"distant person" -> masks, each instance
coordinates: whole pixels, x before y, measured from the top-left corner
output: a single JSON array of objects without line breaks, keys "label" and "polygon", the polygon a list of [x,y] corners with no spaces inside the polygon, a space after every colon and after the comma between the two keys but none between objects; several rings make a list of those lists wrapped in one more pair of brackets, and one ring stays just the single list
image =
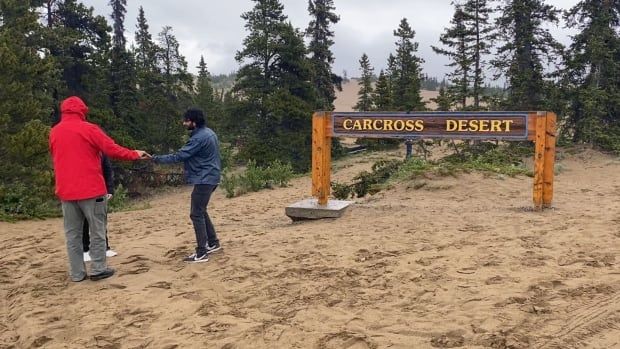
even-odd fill
[{"label": "distant person", "polygon": [[[108,157],[102,154],[101,159],[101,163],[102,171],[107,191],[106,198],[108,202],[111,199],[114,193],[113,174],[113,170],[112,165]],[[91,261],[89,250],[90,242],[89,224],[86,218],[84,220],[82,240],[84,253],[83,255],[84,261]],[[105,229],[106,235],[106,257],[112,257],[118,254],[110,248],[107,227],[107,211],[106,213]],[[56,107],[52,117],[52,127],[56,126],[60,121],[60,115],[59,111]]]},{"label": "distant person", "polygon": [[220,181],[221,164],[218,140],[214,131],[205,126],[205,117],[203,111],[199,109],[191,108],[184,113],[183,120],[183,126],[191,132],[190,138],[184,146],[175,153],[164,155],[154,155],[152,158],[154,162],[164,164],[183,162],[186,182],[194,186],[191,196],[191,204],[190,215],[195,233],[197,246],[194,253],[182,260],[187,262],[196,263],[208,261],[208,253],[216,252],[221,249],[214,227],[207,212],[207,206],[213,192],[217,187]]},{"label": "distant person", "polygon": [[90,280],[99,280],[112,276],[116,270],[107,266],[105,247],[105,223],[107,207],[106,188],[101,165],[102,153],[112,158],[127,160],[149,159],[150,155],[142,150],[132,150],[119,146],[96,125],[85,121],[89,109],[79,97],[73,96],[62,101],[60,108],[61,115],[60,122],[50,130],[49,143],[55,174],[55,191],[62,204],[64,227],[71,280],[75,282],[83,281],[88,277],[83,259],[82,231],[84,219],[88,220],[90,228],[90,255],[92,260]]}]

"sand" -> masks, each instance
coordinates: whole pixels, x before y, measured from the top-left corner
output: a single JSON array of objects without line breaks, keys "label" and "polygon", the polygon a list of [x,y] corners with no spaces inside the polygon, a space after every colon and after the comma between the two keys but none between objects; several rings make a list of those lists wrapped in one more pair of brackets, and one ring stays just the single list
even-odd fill
[{"label": "sand", "polygon": [[[149,209],[110,214],[109,238],[119,255],[108,260],[118,273],[112,278],[96,282],[69,282],[61,219],[0,224],[0,348],[353,348],[620,348],[620,159],[585,149],[576,154],[560,151],[553,209],[540,212],[532,211],[532,178],[469,173],[451,177],[425,179],[425,186],[406,181],[373,196],[357,198],[342,218],[294,223],[284,215],[284,206],[310,196],[310,176],[294,179],[289,186],[226,199],[220,189],[214,195],[209,209],[224,249],[213,255],[208,263],[186,265],[180,259],[193,250],[194,236],[188,215],[190,187],[176,188],[151,200]],[[334,180],[346,182],[381,158],[403,158],[403,149],[388,153],[358,154],[334,164]]]},{"label": "sand", "polygon": [[[342,91],[337,91],[337,98],[334,103],[335,110],[342,112],[351,112],[355,110],[353,108],[357,102],[358,98],[359,82],[357,79],[351,79],[347,83],[342,84]],[[421,96],[427,107],[432,110],[436,108],[436,103],[432,102],[431,99],[435,98],[439,95],[438,91],[422,90],[421,92]]]}]

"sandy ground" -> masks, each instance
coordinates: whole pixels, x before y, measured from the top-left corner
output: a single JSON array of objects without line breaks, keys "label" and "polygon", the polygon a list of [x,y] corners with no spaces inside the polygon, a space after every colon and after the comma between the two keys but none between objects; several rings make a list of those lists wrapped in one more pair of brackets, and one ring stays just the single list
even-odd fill
[{"label": "sandy ground", "polygon": [[[373,196],[357,200],[342,218],[293,223],[284,215],[284,206],[309,196],[310,178],[295,179],[290,186],[227,199],[218,190],[209,208],[224,248],[206,263],[186,265],[179,260],[192,249],[194,237],[188,217],[188,188],[182,188],[152,200],[150,209],[110,214],[110,240],[121,255],[108,259],[118,275],[99,282],[68,283],[61,219],[0,224],[0,295],[2,310],[0,321],[0,348],[183,348],[187,347],[234,348],[417,348],[446,347],[491,348],[620,348],[620,227],[620,159],[589,151],[561,159],[553,210],[531,212],[532,178],[474,174],[428,179],[424,187],[416,190],[410,182]],[[361,154],[335,164],[335,180],[346,181],[381,157],[403,156],[399,153]]]},{"label": "sandy ground", "polygon": [[[188,214],[189,188],[180,188],[151,200],[149,209],[111,214],[109,218],[110,241],[120,255],[108,260],[118,273],[108,280],[69,283],[61,219],[0,224],[0,348],[316,348],[600,348],[620,348],[620,158],[586,151],[559,157],[553,209],[542,212],[531,211],[532,178],[470,173],[454,177],[425,179],[424,187],[409,181],[370,197],[357,199],[342,218],[294,223],[283,214],[285,206],[310,196],[310,176],[293,180],[289,186],[228,199],[218,190],[212,200],[210,211],[224,248],[204,264],[185,264],[179,259],[193,251],[194,237]],[[380,158],[404,156],[402,151],[369,155],[361,153],[334,164],[334,179],[345,183]]]}]

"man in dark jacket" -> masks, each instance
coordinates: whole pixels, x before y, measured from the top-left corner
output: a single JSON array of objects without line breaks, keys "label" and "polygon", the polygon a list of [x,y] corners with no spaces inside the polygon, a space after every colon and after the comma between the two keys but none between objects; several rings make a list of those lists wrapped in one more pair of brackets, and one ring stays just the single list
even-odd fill
[{"label": "man in dark jacket", "polygon": [[98,280],[112,276],[115,270],[107,266],[105,250],[105,221],[107,205],[106,198],[107,192],[102,172],[101,161],[101,153],[115,159],[130,160],[147,159],[151,156],[140,150],[132,150],[119,146],[96,125],[86,121],[87,107],[80,98],[73,96],[64,100],[61,104],[61,121],[50,131],[49,144],[54,167],[56,194],[62,203],[65,235],[70,268],[70,278],[77,283],[87,278],[86,269],[83,259],[82,228],[84,218],[88,220],[91,233],[90,254],[92,259],[90,280]]},{"label": "man in dark jacket", "polygon": [[207,212],[207,208],[211,195],[218,185],[220,180],[221,163],[217,136],[211,129],[206,127],[204,113],[199,109],[192,108],[185,111],[183,124],[191,133],[190,139],[182,148],[175,153],[166,155],[154,155],[153,160],[157,163],[168,163],[183,162],[185,175],[187,183],[194,186],[191,196],[191,205],[190,216],[195,232],[197,246],[195,252],[184,259],[184,261],[195,263],[208,261],[208,253],[218,251],[221,247],[211,220]]}]

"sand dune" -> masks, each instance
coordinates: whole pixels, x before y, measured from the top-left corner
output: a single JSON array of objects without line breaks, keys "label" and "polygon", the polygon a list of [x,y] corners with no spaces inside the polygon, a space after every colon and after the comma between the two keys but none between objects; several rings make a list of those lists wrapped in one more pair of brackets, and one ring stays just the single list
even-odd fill
[{"label": "sand dune", "polygon": [[[342,87],[343,87],[342,91],[337,91],[336,95],[337,97],[334,103],[335,110],[341,112],[350,112],[354,111],[353,108],[357,102],[358,98],[359,83],[357,79],[352,79],[348,82],[343,84]],[[438,96],[438,91],[422,90],[421,95],[422,99],[427,103],[426,105],[429,109],[433,110],[436,108],[436,104],[430,100]]]},{"label": "sand dune", "polygon": [[[110,240],[120,254],[108,261],[119,273],[106,281],[74,283],[68,281],[61,219],[0,224],[0,305],[0,348],[327,348],[620,348],[620,243],[620,159],[589,151],[560,158],[554,208],[543,212],[531,212],[532,178],[476,174],[430,179],[418,191],[409,183],[356,201],[341,219],[292,223],[284,214],[284,206],[309,196],[310,178],[295,179],[290,186],[228,199],[218,189],[210,209],[224,248],[207,263],[186,265],[179,260],[192,249],[194,237],[188,217],[189,188],[180,188],[152,200],[150,209],[110,214]],[[359,154],[336,164],[335,180],[347,181],[381,157],[403,157],[402,151],[371,155]]]}]

